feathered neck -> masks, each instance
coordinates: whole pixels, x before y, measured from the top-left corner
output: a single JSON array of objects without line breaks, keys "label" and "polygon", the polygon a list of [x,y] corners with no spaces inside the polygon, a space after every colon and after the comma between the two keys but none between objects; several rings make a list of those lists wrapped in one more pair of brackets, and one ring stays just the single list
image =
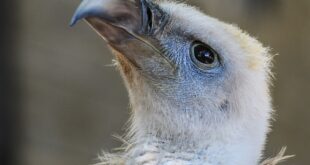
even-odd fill
[{"label": "feathered neck", "polygon": [[[146,149],[149,147],[149,152],[137,153],[135,154],[139,154],[134,158],[129,156],[129,153],[136,149],[134,144],[130,144],[122,139],[125,145],[123,148],[119,149],[119,152],[111,154],[111,153],[104,152],[101,157],[100,155],[99,157],[100,163],[94,164],[97,165],[134,165],[138,163],[145,165],[156,165],[160,163],[160,165],[165,165],[168,163],[176,163],[181,164],[183,160],[189,159],[190,155],[186,155],[186,153],[183,153],[183,158],[181,158],[182,154],[178,154],[174,153],[167,156],[166,164],[158,162],[157,155],[156,147],[152,146],[151,148],[147,143],[141,146],[142,147]],[[275,156],[267,159],[258,164],[259,165],[278,165],[288,159],[294,157],[294,155],[284,156],[286,149],[285,147],[281,149],[281,151]],[[209,164],[206,162],[196,162],[196,164],[200,164],[213,165],[215,164]],[[195,165],[195,162],[190,163]]]},{"label": "feathered neck", "polygon": [[[222,159],[227,159],[223,162],[227,165],[236,165],[234,158],[237,157],[241,159],[247,159],[247,155],[237,147],[237,149],[234,147],[240,146],[240,142],[235,146],[222,144],[222,142],[215,142],[211,145],[195,145],[192,147],[187,146],[189,145],[181,146],[175,143],[180,143],[180,141],[175,141],[168,138],[163,138],[153,133],[157,130],[152,125],[153,119],[147,117],[157,118],[156,114],[144,114],[151,110],[143,106],[143,101],[139,100],[139,104],[132,103],[135,109],[133,113],[140,113],[138,114],[133,114],[131,121],[133,125],[130,128],[129,135],[125,138],[130,140],[123,140],[124,146],[116,153],[112,154],[108,153],[104,153],[100,158],[101,163],[97,165],[134,165],[139,164],[146,165],[166,165],[170,163],[176,163],[181,165],[186,164],[194,164],[217,165],[222,163]],[[277,155],[273,158],[268,159],[259,164],[257,160],[251,164],[245,164],[248,165],[277,165],[286,159],[292,156],[284,156],[285,148]],[[188,140],[183,142],[186,143],[191,140]],[[149,96],[145,96],[142,98],[146,98]],[[154,125],[158,126],[158,123]]]},{"label": "feathered neck", "polygon": [[[169,103],[154,91],[154,88],[149,87],[143,81],[136,78],[134,83],[140,84],[135,87],[131,84],[126,84],[129,92],[129,96],[133,114],[130,123],[128,136],[123,140],[124,146],[120,151],[114,154],[105,153],[100,158],[101,162],[97,165],[134,165],[138,164],[147,165],[166,165],[170,163],[179,164],[195,164],[216,165],[220,164],[231,165],[239,164],[240,165],[275,165],[292,156],[284,156],[285,148],[275,157],[259,163],[260,155],[265,139],[268,117],[261,115],[247,115],[253,113],[239,114],[236,119],[232,114],[229,118],[224,118],[226,122],[218,121],[212,125],[208,125],[208,123],[200,123],[199,119],[200,113],[196,114],[191,111],[187,114],[184,110],[180,113],[175,112],[179,109],[170,101]],[[248,105],[238,103],[239,107],[251,111],[256,111],[257,109]],[[220,123],[228,123],[219,127],[213,127]],[[251,125],[253,120],[260,124]],[[216,112],[222,113],[216,110],[213,115],[217,116]],[[202,120],[211,122],[209,118]],[[256,140],[250,137],[258,138]],[[252,128],[256,128],[255,132]]]}]

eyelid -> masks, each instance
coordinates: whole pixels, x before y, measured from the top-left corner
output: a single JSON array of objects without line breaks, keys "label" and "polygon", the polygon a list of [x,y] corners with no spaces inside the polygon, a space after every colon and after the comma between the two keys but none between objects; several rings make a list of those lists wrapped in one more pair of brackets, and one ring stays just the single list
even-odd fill
[{"label": "eyelid", "polygon": [[[195,41],[191,44],[190,49],[190,56],[193,63],[195,67],[196,67],[200,70],[205,72],[219,67],[219,66],[223,66],[221,64],[221,60],[220,56],[211,46],[200,41]],[[204,46],[212,52],[214,53],[215,57],[215,62],[217,63],[211,65],[205,64],[201,62],[195,57],[194,50],[195,46],[200,46],[198,45],[202,45]]]}]

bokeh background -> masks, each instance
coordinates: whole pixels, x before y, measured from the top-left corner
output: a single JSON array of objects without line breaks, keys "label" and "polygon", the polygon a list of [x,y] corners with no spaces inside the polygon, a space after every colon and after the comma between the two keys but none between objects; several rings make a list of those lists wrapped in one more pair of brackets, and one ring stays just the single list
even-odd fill
[{"label": "bokeh background", "polygon": [[[96,163],[97,154],[103,150],[109,150],[121,144],[110,135],[123,133],[125,124],[129,115],[127,94],[117,70],[110,66],[112,57],[105,44],[85,23],[79,23],[74,29],[68,26],[69,21],[80,0],[5,0],[0,6],[1,17],[0,30],[1,51],[0,58],[0,147],[1,165],[86,165]],[[230,23],[237,24],[271,48],[274,54],[278,54],[275,58],[274,70],[276,77],[272,88],[274,101],[274,106],[277,111],[273,125],[273,132],[269,134],[266,156],[274,155],[284,146],[288,146],[288,154],[296,154],[295,158],[282,165],[304,165],[309,164],[310,160],[309,152],[310,148],[310,15],[310,0],[187,0],[187,2],[197,6],[210,15]]]}]

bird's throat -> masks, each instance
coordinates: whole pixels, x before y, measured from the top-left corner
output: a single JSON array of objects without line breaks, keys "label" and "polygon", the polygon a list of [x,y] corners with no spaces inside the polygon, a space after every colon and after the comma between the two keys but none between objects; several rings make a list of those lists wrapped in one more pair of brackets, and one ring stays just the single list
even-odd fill
[{"label": "bird's throat", "polygon": [[[261,142],[254,139],[249,135],[247,130],[239,128],[230,124],[223,124],[219,127],[215,127],[211,125],[200,124],[199,120],[194,116],[186,116],[178,111],[177,106],[173,106],[160,96],[153,93],[153,89],[144,84],[136,88],[129,88],[129,93],[132,110],[132,118],[131,122],[129,143],[133,144],[126,153],[127,157],[134,161],[140,160],[147,161],[162,162],[184,164],[196,164],[217,165],[221,164],[230,165],[255,165],[259,163],[261,148]],[[163,163],[158,164],[167,165]]]}]

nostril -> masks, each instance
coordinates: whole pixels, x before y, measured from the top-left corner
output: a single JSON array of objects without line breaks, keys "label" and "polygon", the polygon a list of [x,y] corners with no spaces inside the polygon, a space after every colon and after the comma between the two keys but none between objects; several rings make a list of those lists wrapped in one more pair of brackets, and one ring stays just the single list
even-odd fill
[{"label": "nostril", "polygon": [[147,19],[148,17],[147,23],[148,27],[148,31],[151,31],[153,27],[153,15],[151,10],[148,6],[147,9]]}]

